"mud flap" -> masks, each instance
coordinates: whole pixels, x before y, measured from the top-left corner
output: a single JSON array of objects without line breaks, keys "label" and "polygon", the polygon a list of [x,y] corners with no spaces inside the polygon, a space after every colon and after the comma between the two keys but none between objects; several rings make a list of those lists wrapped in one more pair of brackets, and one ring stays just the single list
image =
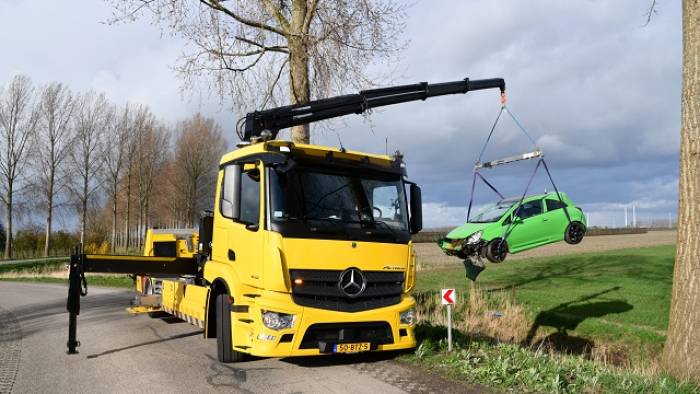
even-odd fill
[{"label": "mud flap", "polygon": [[462,261],[466,270],[466,277],[474,282],[478,276],[485,268],[485,264],[482,260],[478,258],[474,259],[469,257]]}]

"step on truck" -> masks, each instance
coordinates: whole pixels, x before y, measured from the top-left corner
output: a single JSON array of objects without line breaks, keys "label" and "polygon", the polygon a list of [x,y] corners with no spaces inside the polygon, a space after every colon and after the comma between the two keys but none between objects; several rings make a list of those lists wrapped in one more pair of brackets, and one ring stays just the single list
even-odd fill
[{"label": "step on truck", "polygon": [[71,256],[67,307],[69,314],[68,353],[77,353],[77,316],[80,312],[80,297],[87,294],[86,272],[124,273],[133,275],[139,301],[130,311],[171,314],[202,328],[204,338],[216,338],[219,362],[239,361],[246,355],[279,357],[407,349],[415,347],[415,301],[411,295],[416,273],[411,236],[422,229],[421,189],[408,179],[402,154],[380,155],[328,147],[277,140],[277,133],[284,128],[364,111],[383,106],[482,89],[499,88],[503,96],[506,84],[502,79],[466,80],[434,84],[423,83],[385,88],[249,113],[239,124],[242,143],[221,158],[213,210],[203,213],[197,230],[148,230],[143,256],[98,255],[83,253],[79,246]]}]

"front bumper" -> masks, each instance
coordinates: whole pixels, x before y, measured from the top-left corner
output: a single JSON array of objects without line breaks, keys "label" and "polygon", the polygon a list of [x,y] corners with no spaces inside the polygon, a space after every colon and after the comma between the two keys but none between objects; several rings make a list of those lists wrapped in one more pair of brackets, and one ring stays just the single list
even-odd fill
[{"label": "front bumper", "polygon": [[471,256],[479,256],[484,257],[484,247],[486,246],[487,242],[483,239],[471,244],[466,242],[466,238],[458,239],[445,238],[438,239],[438,245],[446,255],[458,257],[464,259]]},{"label": "front bumper", "polygon": [[[371,342],[371,351],[385,351],[414,348],[416,344],[413,327],[400,322],[400,313],[415,307],[415,300],[410,295],[403,295],[399,303],[391,306],[357,312],[343,312],[300,306],[294,303],[290,294],[268,291],[261,294],[248,309],[248,318],[242,321],[237,313],[232,314],[234,342],[236,349],[256,356],[270,357],[307,356],[333,353],[333,345],[341,343]],[[264,326],[260,317],[263,310],[294,314],[295,319],[292,328],[276,331]],[[242,348],[238,348],[241,343],[248,344]]]}]

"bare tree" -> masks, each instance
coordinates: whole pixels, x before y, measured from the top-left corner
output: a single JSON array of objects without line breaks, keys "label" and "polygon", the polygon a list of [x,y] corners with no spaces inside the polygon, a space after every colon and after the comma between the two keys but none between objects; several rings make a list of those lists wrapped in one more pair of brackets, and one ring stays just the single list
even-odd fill
[{"label": "bare tree", "polygon": [[104,156],[104,174],[106,178],[105,186],[111,200],[112,225],[111,236],[111,251],[114,253],[117,241],[117,218],[121,176],[124,169],[129,147],[130,147],[133,123],[129,105],[127,104],[122,110],[114,110],[114,115],[110,118],[106,128],[110,143],[105,145]]},{"label": "bare tree", "polygon": [[35,133],[39,117],[39,113],[35,104],[34,89],[31,79],[23,75],[16,75],[5,89],[0,88],[0,199],[3,203],[6,211],[7,231],[5,246],[4,258],[12,258],[14,199],[17,189],[17,183],[21,176],[25,175],[28,167],[24,166],[28,151],[28,143]]},{"label": "bare tree", "polygon": [[147,107],[141,106],[137,106],[132,110],[133,118],[131,126],[128,130],[128,138],[125,150],[126,172],[124,181],[125,197],[125,218],[124,225],[125,229],[124,240],[124,247],[128,250],[131,245],[131,238],[132,224],[131,220],[132,214],[132,206],[133,192],[132,187],[137,169],[137,163],[138,159],[137,155],[139,143],[139,136],[144,128],[152,121],[152,116]]},{"label": "bare tree", "polygon": [[212,119],[204,117],[199,113],[181,123],[178,137],[176,142],[174,160],[176,182],[175,187],[181,200],[179,206],[184,208],[186,225],[194,226],[197,221],[199,211],[211,205],[213,201],[217,170],[217,165],[220,158],[226,151],[226,142],[223,137],[220,126]]},{"label": "bare tree", "polygon": [[72,190],[78,201],[78,209],[80,213],[80,242],[84,245],[88,213],[88,205],[96,190],[100,187],[99,174],[102,169],[104,144],[105,128],[109,121],[110,117],[114,115],[104,95],[90,91],[80,97],[79,105],[77,109],[75,142],[74,147],[71,151],[71,155],[76,178],[72,186]]},{"label": "bare tree", "polygon": [[39,105],[40,115],[39,125],[33,145],[32,153],[38,168],[36,187],[44,200],[46,212],[46,220],[44,250],[44,256],[48,256],[51,245],[51,240],[53,217],[57,196],[65,186],[65,178],[63,168],[66,158],[72,145],[73,131],[72,123],[75,106],[74,97],[68,88],[60,83],[51,83],[42,89]]},{"label": "bare tree", "polygon": [[151,114],[141,126],[137,128],[135,136],[137,140],[137,149],[136,153],[137,161],[136,168],[137,182],[137,193],[139,205],[138,234],[139,247],[145,234],[145,229],[149,227],[150,221],[150,207],[154,182],[154,178],[158,175],[158,171],[163,164],[169,151],[169,132],[164,126],[158,123]]},{"label": "bare tree", "polygon": [[700,258],[700,236],[698,232],[700,228],[700,126],[700,44],[700,0],[683,0],[683,86],[681,98],[681,151],[679,185],[679,205],[678,234],[671,306],[667,339],[664,350],[664,363],[667,369],[678,377],[692,379],[700,383]]},{"label": "bare tree", "polygon": [[[218,0],[137,0],[113,1],[117,13],[115,20],[132,20],[146,13],[151,15],[155,23],[186,39],[192,49],[183,56],[176,68],[189,88],[198,79],[204,79],[224,98],[233,98],[236,109],[242,112],[281,102],[306,103],[314,96],[319,97],[353,88],[366,88],[381,76],[370,76],[368,66],[375,61],[390,61],[402,46],[398,38],[404,26],[404,6],[393,0],[362,0],[358,1],[336,0],[244,0],[229,2]],[[292,139],[296,142],[310,142],[309,126],[297,126],[292,129]]]}]

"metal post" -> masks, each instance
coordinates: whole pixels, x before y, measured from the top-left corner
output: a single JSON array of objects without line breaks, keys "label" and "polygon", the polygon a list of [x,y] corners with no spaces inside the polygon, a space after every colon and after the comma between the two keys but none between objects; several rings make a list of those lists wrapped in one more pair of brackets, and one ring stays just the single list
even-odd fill
[{"label": "metal post", "polygon": [[448,304],[447,307],[447,325],[448,325],[447,329],[448,351],[451,352],[452,350],[452,315],[451,313],[452,305]]},{"label": "metal post", "polygon": [[76,349],[80,344],[77,340],[76,336],[77,330],[77,316],[80,312],[81,278],[80,255],[81,249],[75,249],[71,255],[69,279],[69,289],[67,303],[67,310],[69,313],[69,334],[67,344],[68,350],[68,354],[76,354],[78,353]]},{"label": "metal post", "polygon": [[69,338],[67,343],[68,349],[67,354],[76,354],[79,352],[75,349],[81,344],[76,340],[77,322],[77,315],[74,313],[69,313]]}]

